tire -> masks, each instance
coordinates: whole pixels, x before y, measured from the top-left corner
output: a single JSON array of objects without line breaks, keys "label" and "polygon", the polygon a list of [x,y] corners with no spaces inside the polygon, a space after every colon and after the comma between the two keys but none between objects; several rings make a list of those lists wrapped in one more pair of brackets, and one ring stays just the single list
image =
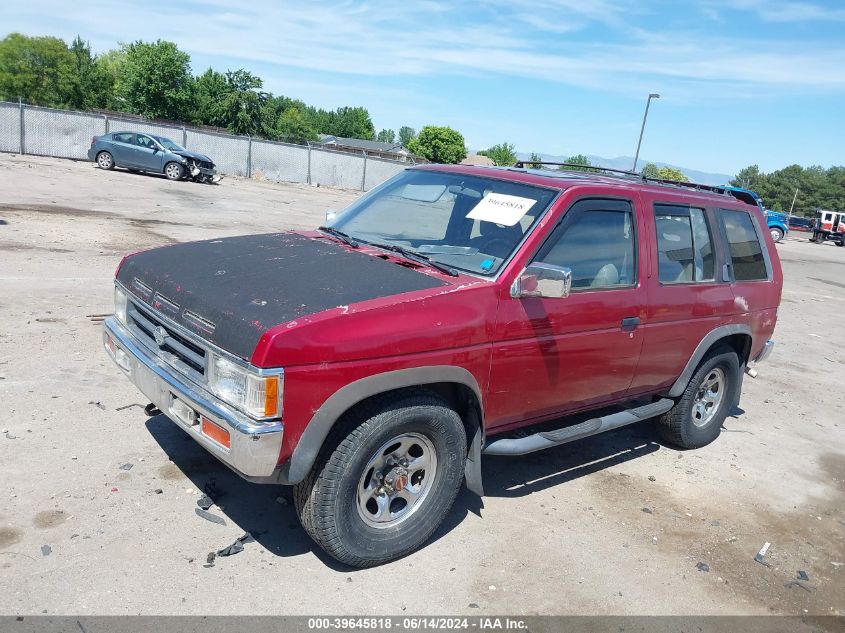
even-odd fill
[{"label": "tire", "polygon": [[839,247],[841,247],[845,246],[845,238],[841,239],[835,244]]},{"label": "tire", "polygon": [[102,151],[97,154],[96,158],[96,162],[99,168],[106,170],[110,170],[114,169],[115,163],[113,157],[111,153],[107,151]]},{"label": "tire", "polygon": [[182,179],[185,174],[185,170],[183,166],[176,162],[171,161],[165,165],[164,169],[164,173],[166,177],[170,180],[177,181]]},{"label": "tire", "polygon": [[770,227],[770,233],[772,238],[775,243],[779,242],[784,238],[784,231],[777,227]]},{"label": "tire", "polygon": [[[718,437],[724,421],[737,399],[737,391],[740,387],[740,363],[735,351],[725,346],[720,346],[710,351],[693,374],[685,390],[671,410],[656,419],[656,427],[663,440],[670,444],[683,448],[697,448],[710,443]],[[713,382],[714,378],[721,381],[718,401],[713,403],[712,408],[706,409],[707,396],[702,398],[702,390],[705,385]],[[705,407],[704,414],[701,406]],[[714,390],[708,392],[713,395]]]},{"label": "tire", "polygon": [[[444,400],[431,392],[420,390],[376,400],[338,425],[328,437],[310,473],[294,490],[294,504],[303,527],[312,539],[334,558],[347,565],[359,568],[375,566],[404,556],[423,545],[447,516],[463,481],[466,452],[466,435],[460,417]],[[405,455],[409,460],[409,467],[392,466],[384,461]],[[391,494],[379,493],[379,482],[388,487]],[[414,470],[414,463],[421,465],[427,456],[427,467]]]}]

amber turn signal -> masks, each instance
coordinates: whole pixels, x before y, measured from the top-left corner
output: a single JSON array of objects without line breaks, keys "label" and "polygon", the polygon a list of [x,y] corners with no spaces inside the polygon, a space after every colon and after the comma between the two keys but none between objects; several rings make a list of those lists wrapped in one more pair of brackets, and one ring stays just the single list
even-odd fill
[{"label": "amber turn signal", "polygon": [[206,417],[202,415],[201,422],[201,426],[202,434],[224,447],[228,449],[230,448],[230,435],[228,431],[210,420]]}]

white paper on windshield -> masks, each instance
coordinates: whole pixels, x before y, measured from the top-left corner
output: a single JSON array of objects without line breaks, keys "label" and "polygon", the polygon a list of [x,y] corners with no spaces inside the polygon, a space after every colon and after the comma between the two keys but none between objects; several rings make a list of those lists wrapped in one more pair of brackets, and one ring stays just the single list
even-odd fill
[{"label": "white paper on windshield", "polygon": [[507,226],[512,226],[518,223],[523,216],[527,213],[536,202],[534,199],[495,193],[487,193],[465,217],[472,219],[485,221]]}]

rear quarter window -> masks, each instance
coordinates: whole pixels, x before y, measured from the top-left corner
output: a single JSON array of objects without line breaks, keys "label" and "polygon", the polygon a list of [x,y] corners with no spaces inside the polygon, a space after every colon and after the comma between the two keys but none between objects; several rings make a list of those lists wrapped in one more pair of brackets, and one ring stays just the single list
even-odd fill
[{"label": "rear quarter window", "polygon": [[762,244],[751,216],[745,211],[728,210],[722,209],[719,214],[727,239],[735,281],[763,280],[768,279],[768,272]]}]

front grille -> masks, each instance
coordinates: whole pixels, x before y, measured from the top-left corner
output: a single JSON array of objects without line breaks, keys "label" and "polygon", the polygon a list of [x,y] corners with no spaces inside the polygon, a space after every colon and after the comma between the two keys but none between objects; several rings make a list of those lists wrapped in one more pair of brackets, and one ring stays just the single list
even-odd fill
[{"label": "front grille", "polygon": [[[152,311],[130,301],[127,310],[127,317],[130,326],[147,347],[153,350],[159,350],[159,354],[178,368],[192,375],[196,379],[204,380],[206,365],[206,350],[178,332],[173,326],[165,322]],[[156,341],[157,332],[162,343]]]},{"label": "front grille", "polygon": [[198,163],[201,168],[209,169],[213,169],[214,165],[213,163],[205,161],[201,161]]}]

